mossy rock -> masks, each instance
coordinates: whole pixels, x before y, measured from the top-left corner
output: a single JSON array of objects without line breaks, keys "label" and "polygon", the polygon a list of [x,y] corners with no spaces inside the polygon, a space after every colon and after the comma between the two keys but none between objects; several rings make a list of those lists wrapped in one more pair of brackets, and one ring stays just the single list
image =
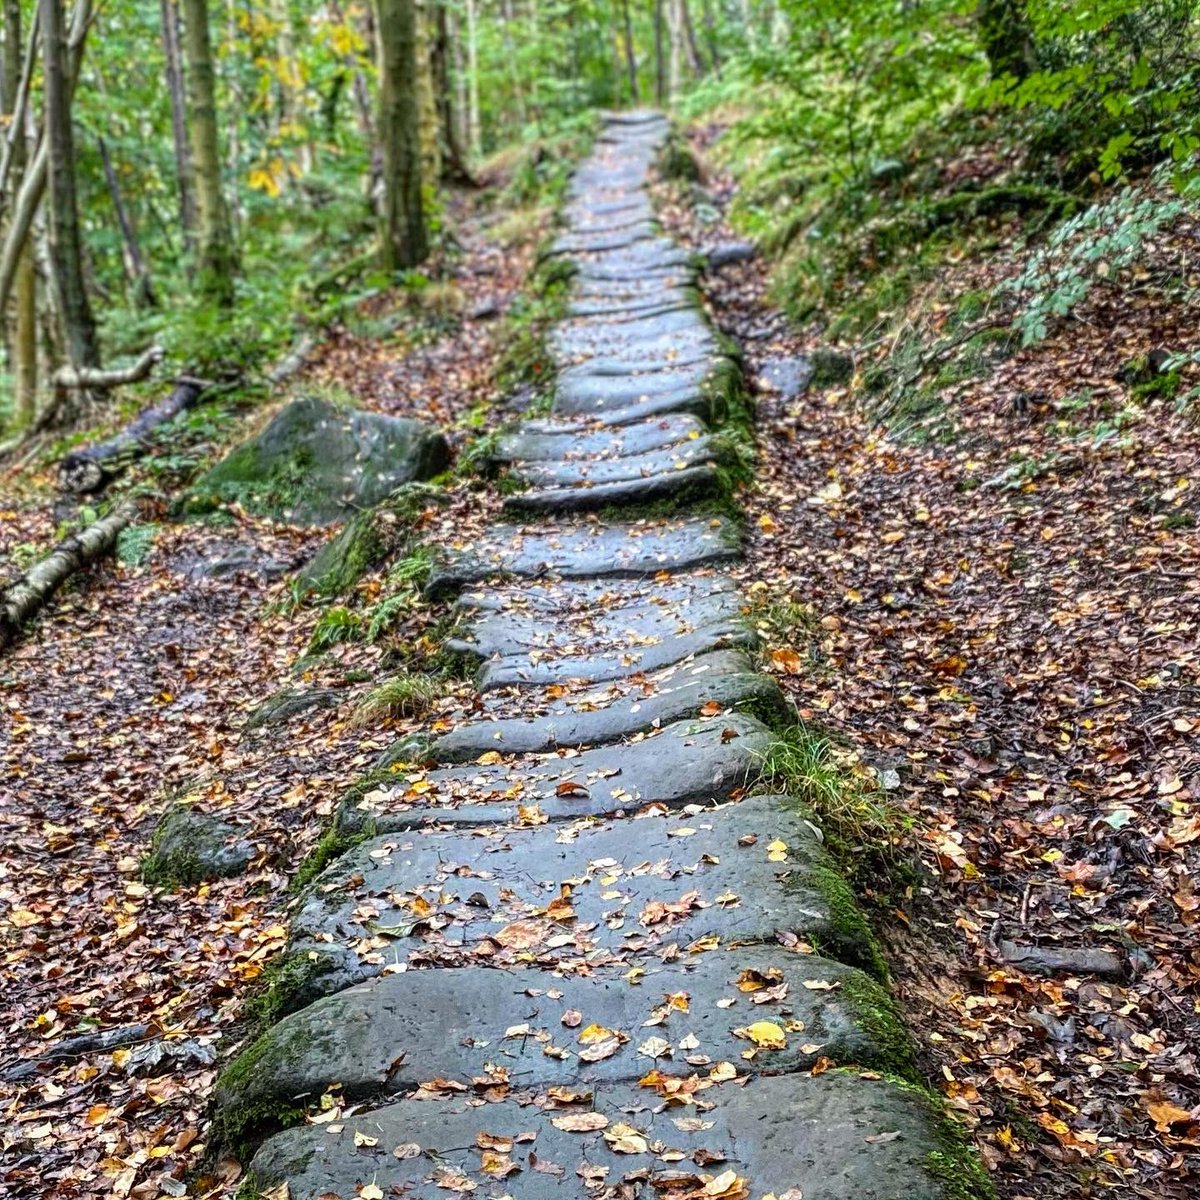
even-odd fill
[{"label": "mossy rock", "polygon": [[248,511],[301,525],[324,526],[377,504],[406,482],[431,478],[448,468],[451,453],[444,435],[423,422],[341,407],[312,396],[295,401],[282,410],[259,435],[239,446],[196,482],[181,503],[185,512],[203,513],[230,502]]},{"label": "mossy rock", "polygon": [[268,727],[286,723],[291,717],[314,708],[326,709],[336,707],[341,699],[340,693],[331,689],[313,689],[303,690],[285,686],[254,709],[248,717],[243,728],[243,733],[253,733]]},{"label": "mossy rock", "polygon": [[414,525],[425,511],[434,506],[443,506],[449,501],[444,489],[425,483],[413,482],[404,485],[374,507],[351,518],[339,534],[326,543],[297,575],[297,588],[302,593],[314,593],[322,598],[346,595],[364,574],[398,552],[410,539]]},{"label": "mossy rock", "polygon": [[836,386],[848,382],[853,375],[855,362],[851,354],[828,347],[814,349],[809,356],[809,364],[811,371],[809,386],[813,388]]},{"label": "mossy rock", "polygon": [[235,876],[244,872],[257,853],[255,846],[240,836],[237,828],[215,816],[194,811],[181,803],[168,809],[161,818],[152,839],[149,853],[142,862],[142,876],[147,883],[172,887],[191,886],[207,881]]}]

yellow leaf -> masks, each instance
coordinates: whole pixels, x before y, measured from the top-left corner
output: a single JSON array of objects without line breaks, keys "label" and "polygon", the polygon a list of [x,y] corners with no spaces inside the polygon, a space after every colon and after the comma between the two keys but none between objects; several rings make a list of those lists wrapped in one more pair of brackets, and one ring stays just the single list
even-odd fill
[{"label": "yellow leaf", "polygon": [[779,1026],[772,1022],[763,1020],[754,1023],[749,1026],[735,1029],[734,1033],[751,1041],[758,1047],[764,1049],[786,1049],[786,1039],[783,1029]]}]

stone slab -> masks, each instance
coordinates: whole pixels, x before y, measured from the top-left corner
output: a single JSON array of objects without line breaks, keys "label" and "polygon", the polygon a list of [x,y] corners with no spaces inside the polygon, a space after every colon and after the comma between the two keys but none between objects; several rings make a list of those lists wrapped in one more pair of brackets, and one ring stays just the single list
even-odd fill
[{"label": "stone slab", "polygon": [[676,722],[651,735],[637,736],[626,743],[572,753],[518,756],[509,761],[398,774],[395,784],[382,783],[351,806],[342,805],[338,818],[341,829],[351,834],[371,824],[380,833],[438,824],[487,826],[512,822],[528,824],[637,811],[653,803],[669,809],[724,801],[756,781],[773,738],[766,726],[748,714],[734,713],[718,717]]},{"label": "stone slab", "polygon": [[[620,966],[588,974],[472,967],[405,971],[371,980],[320,1000],[277,1023],[250,1052],[256,1070],[227,1074],[217,1082],[213,1099],[218,1115],[235,1107],[268,1109],[297,1101],[313,1106],[333,1083],[343,1101],[374,1101],[410,1093],[427,1081],[441,1078],[469,1086],[476,1078],[511,1084],[523,1090],[637,1081],[654,1067],[667,1074],[708,1073],[717,1063],[731,1063],[739,1075],[781,1074],[810,1069],[819,1057],[869,1068],[893,1064],[898,1047],[881,1035],[880,1013],[892,1016],[892,1004],[881,987],[857,969],[777,944],[682,950],[672,962],[641,960],[633,976]],[[776,1048],[762,1048],[740,1031],[762,1020],[776,1026]]]},{"label": "stone slab", "polygon": [[563,457],[558,461],[543,460],[518,464],[510,471],[510,475],[530,485],[544,487],[581,487],[621,481],[635,481],[672,473],[697,465],[717,462],[717,456],[710,437],[699,436],[634,455],[588,455],[567,449],[568,443],[562,445]]},{"label": "stone slab", "polygon": [[747,655],[737,650],[717,650],[680,661],[649,674],[643,670],[628,678],[568,685],[554,684],[546,688],[522,686],[491,693],[485,703],[493,718],[471,721],[436,739],[429,752],[438,763],[471,761],[494,749],[506,753],[531,753],[604,744],[697,715],[711,704],[762,714],[784,711],[783,696],[773,678],[756,670]]},{"label": "stone slab", "polygon": [[595,483],[588,481],[573,487],[533,488],[527,491],[506,496],[501,509],[508,516],[585,512],[596,512],[604,509],[641,505],[663,501],[681,502],[708,498],[721,492],[721,480],[717,470],[712,464],[704,464],[638,478]]},{"label": "stone slab", "polygon": [[476,582],[496,576],[587,578],[596,576],[639,577],[663,571],[679,571],[735,560],[740,552],[740,531],[728,518],[683,518],[607,524],[563,523],[553,526],[496,526],[470,549],[446,553],[435,567],[425,590],[431,599],[442,598]]},{"label": "stone slab", "polygon": [[606,461],[643,454],[682,442],[698,440],[706,429],[701,420],[686,414],[677,414],[623,427],[619,429],[596,428],[582,421],[542,420],[526,422],[518,431],[501,439],[494,454],[496,461],[546,462],[571,461],[577,458],[590,457]]},{"label": "stone slab", "polygon": [[[462,1096],[430,1101],[406,1100],[346,1120],[336,1134],[312,1125],[277,1134],[258,1151],[251,1168],[260,1187],[288,1181],[291,1200],[314,1200],[330,1194],[351,1198],[360,1182],[372,1181],[386,1193],[426,1197],[443,1194],[442,1184],[465,1180],[479,1197],[503,1192],[527,1200],[595,1200],[607,1183],[629,1200],[662,1200],[703,1195],[704,1182],[732,1169],[752,1198],[770,1195],[826,1200],[990,1200],[988,1193],[968,1176],[948,1184],[928,1169],[934,1155],[946,1156],[938,1115],[921,1095],[881,1079],[865,1079],[848,1072],[831,1071],[817,1077],[775,1076],[707,1090],[699,1098],[714,1108],[698,1111],[695,1106],[659,1106],[647,1090],[621,1084],[599,1085],[584,1104],[559,1108],[548,1096],[507,1100],[480,1108]],[[602,1130],[577,1134],[554,1126],[572,1111],[598,1112],[608,1119],[609,1141]],[[484,1171],[480,1135],[514,1140],[511,1152]],[[647,1153],[635,1142],[614,1149],[615,1125],[630,1124],[647,1143]],[[420,1147],[413,1157],[398,1159],[392,1152],[397,1146]],[[377,1140],[369,1147],[354,1144],[356,1132]],[[515,1168],[504,1183],[496,1178],[508,1162]]]},{"label": "stone slab", "polygon": [[[485,835],[432,832],[385,835],[368,840],[345,854],[312,884],[290,926],[289,952],[316,964],[305,999],[331,994],[404,964],[534,966],[571,972],[660,955],[714,936],[724,944],[774,941],[781,930],[842,961],[874,970],[873,945],[852,901],[830,888],[837,883],[815,825],[786,797],[757,796],[713,809],[646,816],[631,827],[624,821],[497,831]],[[552,905],[566,895],[572,918],[561,920]]]}]

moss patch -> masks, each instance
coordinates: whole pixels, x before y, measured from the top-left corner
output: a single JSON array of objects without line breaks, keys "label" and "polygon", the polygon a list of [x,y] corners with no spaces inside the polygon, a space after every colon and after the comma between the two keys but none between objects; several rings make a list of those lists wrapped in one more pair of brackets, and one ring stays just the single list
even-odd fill
[{"label": "moss patch", "polygon": [[807,880],[813,884],[828,906],[832,924],[831,943],[816,946],[819,952],[863,969],[881,984],[887,984],[889,977],[888,967],[881,946],[872,929],[848,882],[835,868],[820,865],[810,873]]},{"label": "moss patch", "polygon": [[864,974],[848,975],[842,982],[842,993],[853,1013],[856,1024],[862,1029],[878,1048],[874,1065],[905,1080],[914,1081],[918,1078],[913,1044],[894,1002],[883,986]]}]

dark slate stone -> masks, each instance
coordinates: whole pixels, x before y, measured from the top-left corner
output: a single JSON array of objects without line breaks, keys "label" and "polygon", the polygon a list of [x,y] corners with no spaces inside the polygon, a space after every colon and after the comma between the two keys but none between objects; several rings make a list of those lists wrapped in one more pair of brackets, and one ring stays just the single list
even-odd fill
[{"label": "dark slate stone", "polygon": [[660,584],[654,581],[633,595],[620,588],[580,588],[574,583],[561,585],[559,606],[541,603],[538,594],[517,595],[512,603],[481,606],[467,621],[463,635],[449,643],[454,652],[476,655],[484,660],[476,683],[483,692],[514,685],[607,681],[630,678],[677,663],[692,655],[719,648],[752,647],[757,638],[743,615],[741,597],[725,577],[705,575]]},{"label": "dark slate stone", "polygon": [[578,452],[572,453],[564,443],[561,461],[540,461],[516,464],[510,472],[511,476],[531,486],[548,487],[581,487],[627,480],[647,480],[656,475],[664,475],[702,464],[716,462],[717,456],[709,437],[696,437],[642,453],[617,456],[607,453],[591,456]]},{"label": "dark slate stone", "polygon": [[585,578],[598,576],[639,577],[663,571],[683,570],[734,560],[739,554],[740,534],[735,524],[724,518],[642,520],[631,524],[564,524],[553,526],[495,527],[469,551],[454,552],[441,558],[426,587],[430,598],[443,598],[470,584],[496,576]]},{"label": "dark slate stone", "polygon": [[395,783],[384,782],[351,805],[343,805],[338,814],[341,829],[354,833],[370,822],[380,832],[418,828],[435,822],[450,825],[494,825],[518,820],[536,804],[539,816],[554,821],[636,810],[653,803],[670,808],[721,801],[758,779],[765,754],[773,740],[769,730],[752,716],[735,713],[717,719],[682,721],[628,744],[597,748],[574,755],[523,756],[511,762],[440,769],[398,777]]},{"label": "dark slate stone", "polygon": [[[339,1098],[350,1102],[404,1095],[434,1077],[469,1083],[501,1067],[522,1090],[637,1080],[656,1065],[665,1073],[691,1074],[687,1054],[735,1064],[740,1074],[780,1074],[809,1069],[820,1056],[869,1068],[893,1063],[896,1047],[879,1039],[877,1012],[891,1009],[886,993],[861,971],[814,955],[791,952],[781,946],[756,944],[681,954],[671,963],[642,960],[643,975],[632,981],[622,977],[622,967],[581,975],[475,967],[407,971],[374,979],[318,1001],[273,1026],[258,1052],[254,1074],[219,1078],[213,1095],[217,1115],[235,1108],[272,1111],[300,1096],[313,1105],[331,1084],[340,1084]],[[763,1020],[799,1024],[780,1049],[760,1049],[751,1060],[741,1056],[754,1043],[733,1031]],[[579,1034],[593,1024],[628,1038],[598,1062],[582,1058],[592,1043],[580,1043]],[[786,996],[775,1002],[756,1004],[736,984],[749,973],[787,985]],[[689,1009],[648,1025],[669,995],[687,994]],[[639,1049],[650,1037],[668,1041],[673,1052],[655,1059]],[[573,1009],[584,1017],[579,1030],[563,1027],[562,1016]],[[690,1051],[678,1046],[690,1033],[697,1043]],[[546,1045],[560,1048],[561,1055],[544,1053]],[[811,989],[805,982],[831,985]]]},{"label": "dark slate stone", "polygon": [[506,515],[529,515],[579,512],[645,504],[665,500],[680,502],[706,498],[720,492],[721,484],[717,469],[709,464],[639,478],[596,483],[586,482],[574,487],[535,488],[506,496],[502,508]]},{"label": "dark slate stone", "polygon": [[[930,1164],[947,1160],[939,1115],[919,1092],[883,1080],[830,1071],[816,1077],[788,1075],[756,1078],[744,1086],[729,1084],[700,1094],[710,1111],[661,1104],[652,1092],[625,1084],[598,1085],[589,1101],[573,1111],[600,1112],[612,1127],[627,1123],[650,1143],[678,1151],[679,1161],[663,1161],[653,1153],[616,1153],[601,1131],[584,1134],[561,1130],[552,1123],[573,1109],[508,1100],[475,1108],[462,1095],[436,1100],[404,1100],[345,1121],[336,1135],[319,1126],[300,1127],[273,1137],[256,1154],[250,1169],[261,1188],[288,1181],[291,1200],[316,1200],[324,1195],[354,1196],[357,1183],[369,1179],[385,1192],[432,1198],[438,1181],[453,1182],[461,1176],[484,1197],[502,1190],[523,1200],[575,1200],[596,1194],[582,1180],[601,1178],[631,1200],[668,1196],[672,1178],[692,1193],[728,1169],[748,1181],[749,1195],[831,1200],[991,1200],[982,1176],[958,1171],[953,1179],[931,1173]],[[503,1184],[482,1169],[481,1132],[515,1140],[510,1159],[517,1170]],[[400,1145],[421,1147],[413,1157],[398,1159],[391,1151]],[[379,1140],[367,1150],[354,1145],[358,1130]]]},{"label": "dark slate stone", "polygon": [[497,461],[550,461],[592,456],[608,459],[644,454],[662,447],[700,438],[705,428],[702,422],[689,414],[670,414],[654,420],[630,424],[617,429],[594,428],[580,420],[528,420],[514,433],[501,440],[494,456]]},{"label": "dark slate stone", "polygon": [[[816,826],[787,798],[758,796],[718,808],[641,818],[634,838],[626,821],[517,829],[478,834],[423,832],[375,837],[350,850],[312,884],[290,926],[289,953],[314,964],[307,1002],[382,974],[389,964],[532,965],[569,971],[584,963],[593,969],[629,958],[659,957],[671,945],[683,947],[710,936],[730,943],[774,942],[781,930],[851,965],[874,967],[874,946],[850,897],[831,894],[829,881],[836,878]],[[567,888],[574,917],[560,921],[546,908]],[[523,937],[512,945],[510,927],[517,921]]]},{"label": "dark slate stone", "polygon": [[513,694],[492,697],[488,710],[494,719],[471,721],[436,739],[429,751],[438,762],[470,761],[493,749],[506,753],[536,753],[562,748],[604,744],[699,714],[701,709],[713,702],[725,707],[739,706],[759,714],[783,711],[784,700],[773,678],[755,670],[747,656],[739,651],[715,651],[683,660],[648,675],[642,669],[630,678],[571,686],[565,696],[547,696],[541,689],[517,688]]}]

